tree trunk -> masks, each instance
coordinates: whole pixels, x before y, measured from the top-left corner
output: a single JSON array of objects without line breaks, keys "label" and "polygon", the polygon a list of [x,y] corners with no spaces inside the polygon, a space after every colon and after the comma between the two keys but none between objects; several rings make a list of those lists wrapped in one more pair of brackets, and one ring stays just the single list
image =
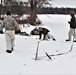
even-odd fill
[{"label": "tree trunk", "polygon": [[36,4],[37,6],[36,2],[33,2],[36,0],[31,0],[30,5],[31,12],[30,15],[29,19],[29,23],[33,25],[36,25],[36,20],[37,16],[36,11]]}]

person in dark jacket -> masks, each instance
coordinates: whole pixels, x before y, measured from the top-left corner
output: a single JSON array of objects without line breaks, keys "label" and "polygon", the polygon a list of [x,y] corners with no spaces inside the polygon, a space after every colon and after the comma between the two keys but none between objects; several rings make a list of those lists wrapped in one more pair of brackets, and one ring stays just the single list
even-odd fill
[{"label": "person in dark jacket", "polygon": [[74,13],[71,13],[70,16],[71,16],[71,20],[67,22],[70,24],[70,29],[68,33],[68,39],[65,41],[71,41],[71,37],[73,36],[73,42],[76,42],[76,38],[75,31],[76,26],[75,21],[75,17]]},{"label": "person in dark jacket", "polygon": [[38,28],[39,34],[39,39],[41,39],[42,38],[42,34],[43,34],[43,40],[49,40],[47,39],[51,37],[55,42],[55,39],[52,34],[51,36],[49,33],[50,31],[46,28],[40,27]]}]

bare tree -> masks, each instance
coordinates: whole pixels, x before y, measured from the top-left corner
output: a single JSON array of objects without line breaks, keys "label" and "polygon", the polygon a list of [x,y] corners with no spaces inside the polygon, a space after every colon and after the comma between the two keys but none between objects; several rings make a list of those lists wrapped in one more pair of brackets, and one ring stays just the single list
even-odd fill
[{"label": "bare tree", "polygon": [[[26,0],[25,1],[25,2],[22,2],[21,0],[21,3],[20,2],[19,0],[3,0],[3,3],[5,6],[8,6],[8,10],[12,11],[11,7],[13,6],[11,5],[17,4],[15,3],[20,3],[19,5],[20,5],[20,7],[24,5],[22,4],[26,4],[29,8],[30,5],[30,16],[28,22],[32,24],[36,24],[36,18],[38,18],[37,15],[38,10],[39,12],[38,8],[42,8],[46,5],[50,5],[51,7],[52,3],[51,5],[52,0],[28,0],[28,1],[27,3]],[[1,3],[2,3],[2,0],[1,1]],[[2,4],[1,4],[1,5],[2,5]]]},{"label": "bare tree", "polygon": [[49,2],[52,2],[52,0],[28,0],[28,1],[30,4],[30,11],[31,9],[30,18],[28,18],[32,20],[29,20],[33,23],[31,24],[36,24],[36,18],[38,18],[37,15],[37,11],[38,11],[37,7],[40,8],[45,7],[43,6],[48,5],[52,6],[53,5]]},{"label": "bare tree", "polygon": [[18,0],[4,0],[4,4],[5,6],[9,6],[8,10],[11,10],[11,6]]}]

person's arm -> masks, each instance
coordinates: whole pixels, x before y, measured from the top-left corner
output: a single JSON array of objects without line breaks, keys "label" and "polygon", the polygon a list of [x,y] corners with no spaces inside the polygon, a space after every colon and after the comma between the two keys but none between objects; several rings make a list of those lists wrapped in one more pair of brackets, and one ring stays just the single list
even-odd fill
[{"label": "person's arm", "polygon": [[20,28],[16,20],[14,19],[15,31],[15,33],[20,33],[20,31],[21,33]]}]

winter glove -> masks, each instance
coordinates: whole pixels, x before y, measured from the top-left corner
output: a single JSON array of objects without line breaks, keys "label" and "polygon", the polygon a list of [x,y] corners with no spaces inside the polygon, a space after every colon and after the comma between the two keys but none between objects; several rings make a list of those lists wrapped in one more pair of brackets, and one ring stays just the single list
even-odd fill
[{"label": "winter glove", "polygon": [[53,40],[54,41],[56,41],[55,37]]},{"label": "winter glove", "polygon": [[3,34],[3,31],[0,31],[1,34]]},{"label": "winter glove", "polygon": [[20,28],[16,28],[15,26],[15,34],[20,33],[21,32]]},{"label": "winter glove", "polygon": [[68,23],[70,24],[69,20]]},{"label": "winter glove", "polygon": [[17,30],[16,29],[15,34],[20,33],[21,33],[21,30]]}]

